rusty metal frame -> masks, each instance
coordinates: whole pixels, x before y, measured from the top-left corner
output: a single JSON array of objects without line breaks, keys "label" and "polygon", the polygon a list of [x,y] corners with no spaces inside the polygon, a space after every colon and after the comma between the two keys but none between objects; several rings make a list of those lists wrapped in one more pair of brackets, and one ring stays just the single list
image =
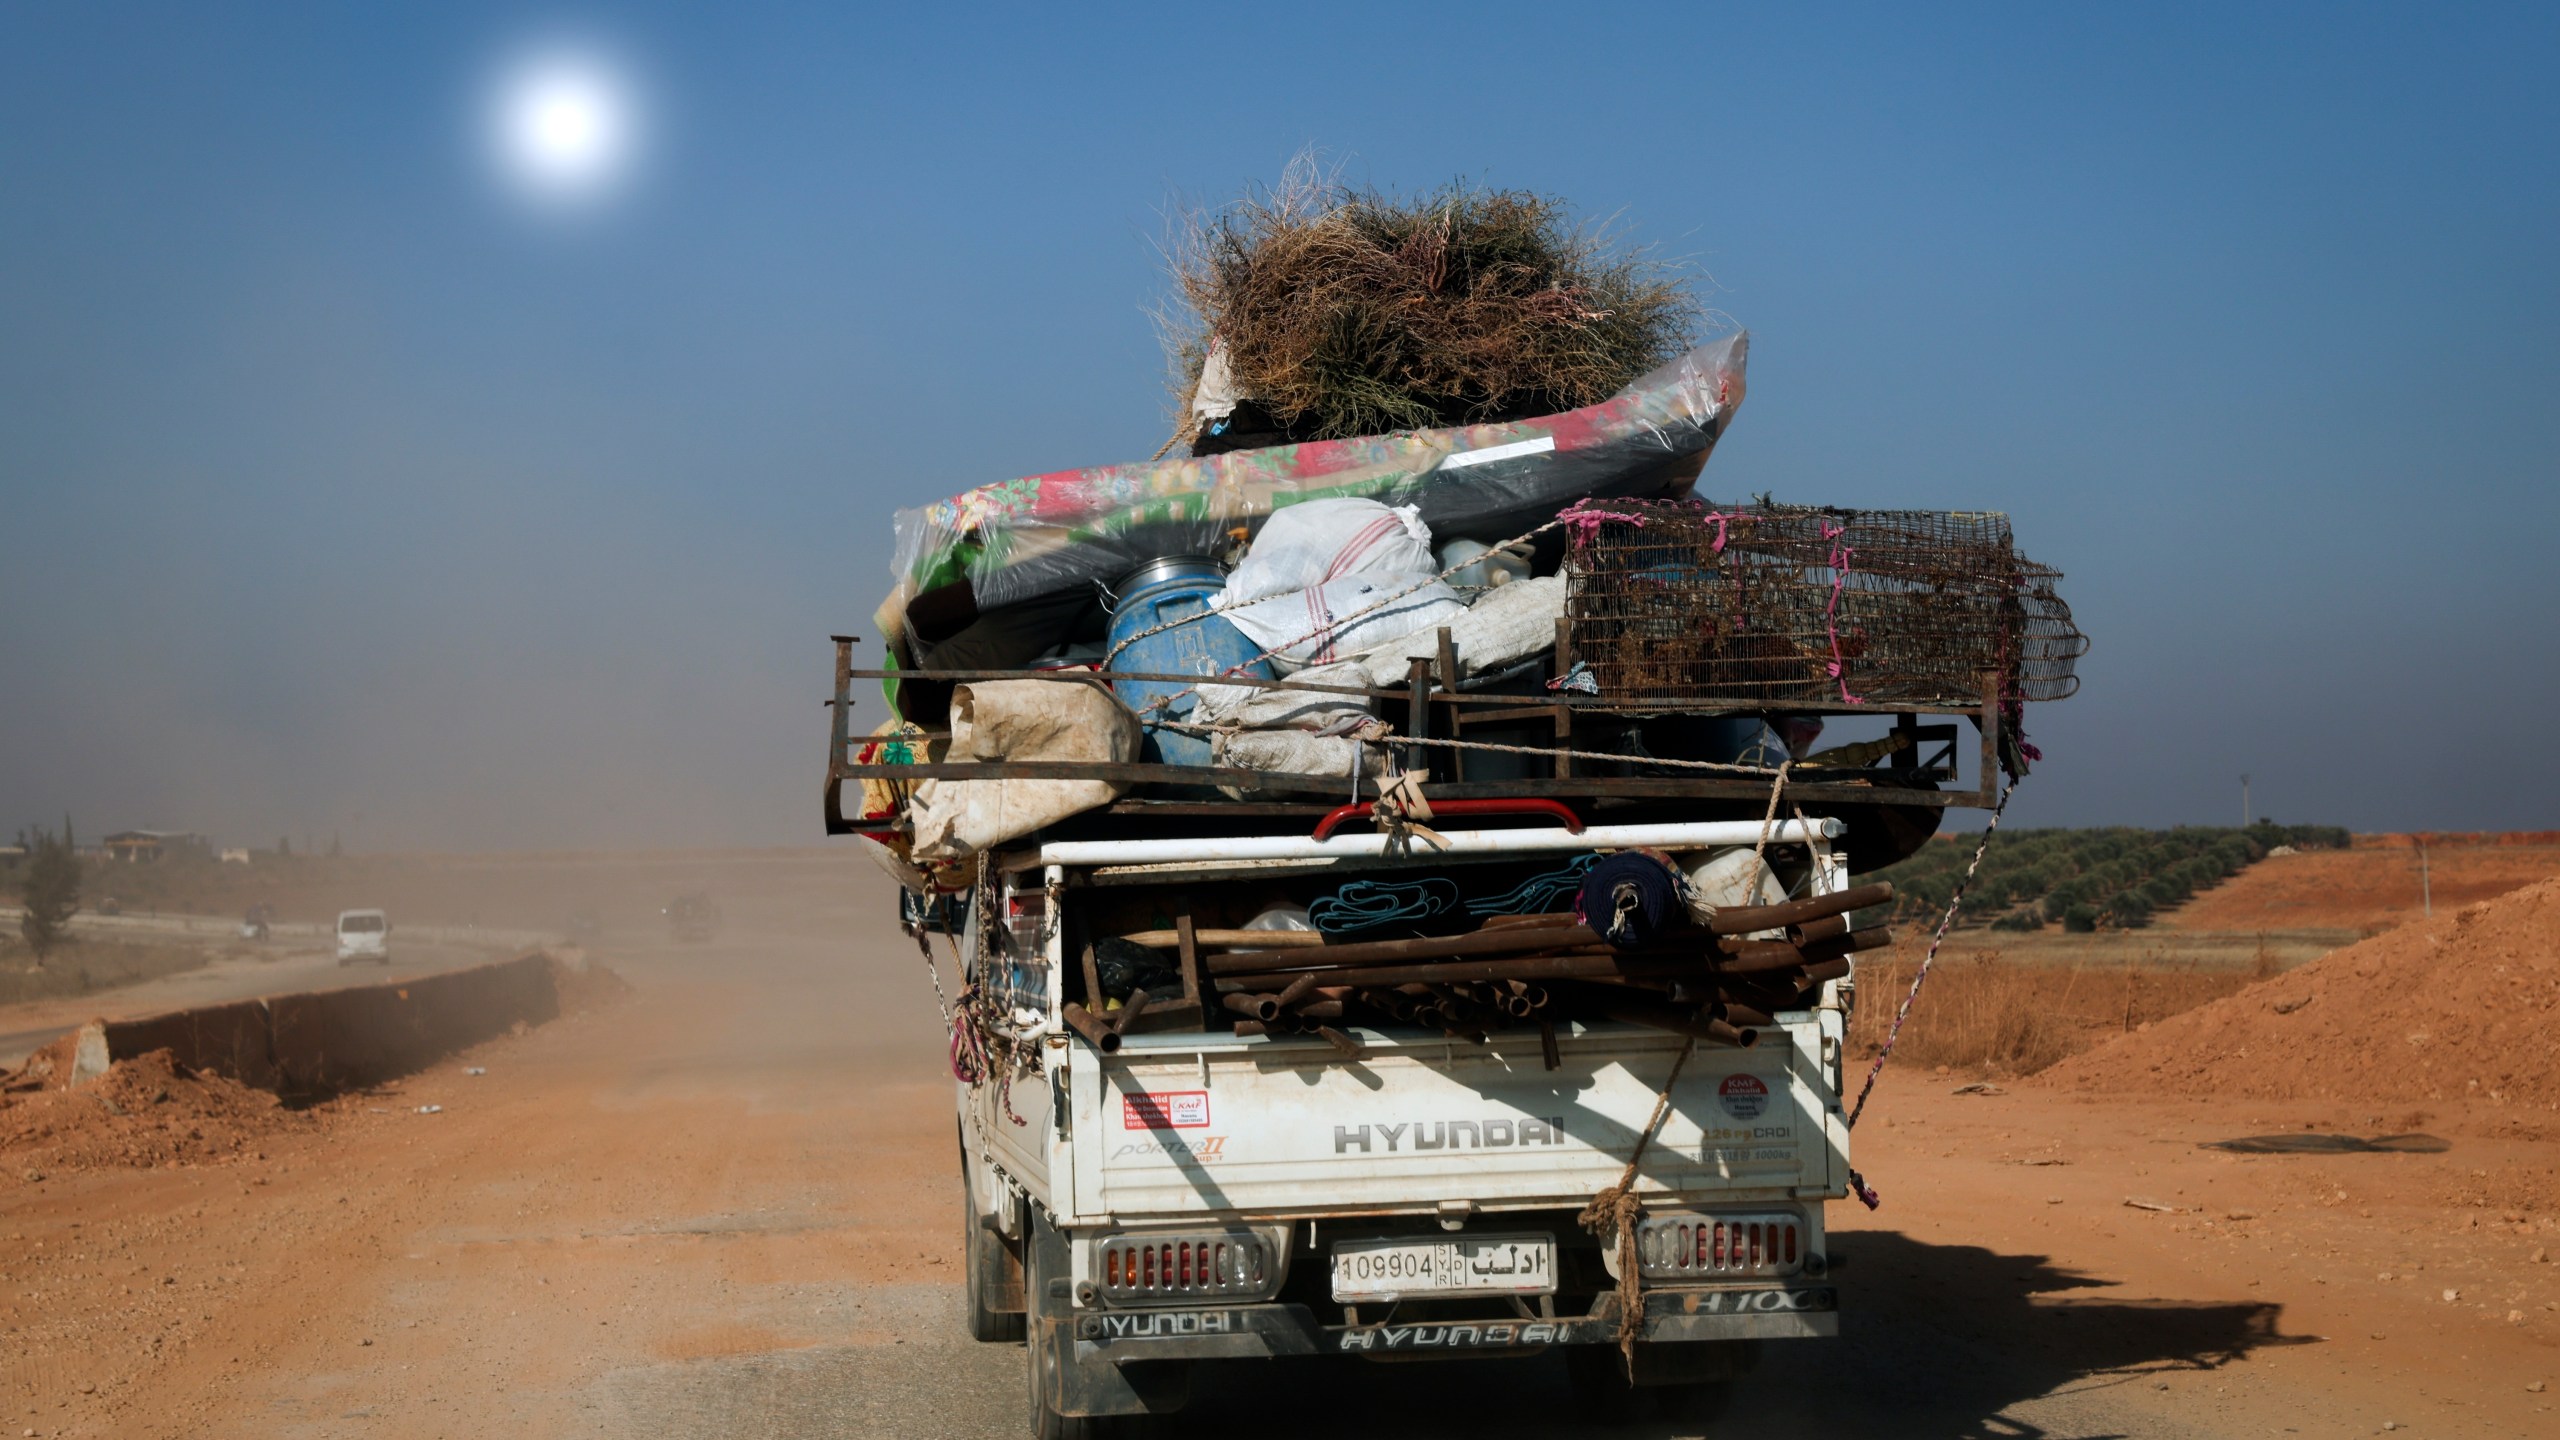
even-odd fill
[{"label": "rusty metal frame", "polygon": [[[1954,726],[1919,726],[1921,715],[1965,716],[1980,730],[1980,785],[1969,791],[1893,790],[1807,778],[1792,779],[1787,794],[1804,803],[1894,804],[1938,808],[1989,808],[1996,804],[2002,717],[1998,676],[1985,675],[1979,708],[1891,703],[1851,708],[1800,703],[1712,704],[1556,696],[1542,701],[1520,696],[1469,695],[1429,686],[1429,662],[1416,660],[1411,684],[1402,688],[1303,685],[1224,676],[1217,683],[1396,699],[1427,713],[1430,704],[1511,705],[1504,717],[1553,716],[1559,743],[1555,776],[1509,781],[1434,782],[1430,794],[1451,799],[1538,796],[1623,800],[1766,799],[1768,780],[1747,774],[1688,777],[1587,777],[1571,773],[1576,758],[1641,764],[1641,757],[1577,757],[1567,750],[1576,714],[1889,714],[1918,741],[1943,741],[1942,758],[1953,766]],[[1111,671],[875,670],[852,665],[854,637],[837,635],[828,771],[824,788],[825,829],[829,835],[856,833],[863,827],[843,813],[842,786],[846,780],[1003,779],[1099,780],[1124,785],[1221,786],[1272,797],[1303,794],[1329,797],[1325,809],[1345,798],[1374,799],[1379,787],[1364,778],[1286,774],[1231,768],[1096,762],[953,762],[869,766],[851,762],[852,680],[893,678],[953,681],[1046,679],[1069,684],[1119,680],[1197,682],[1201,675]],[[1226,805],[1206,801],[1179,804],[1182,815],[1296,814],[1309,807],[1246,801]],[[1119,814],[1175,814],[1166,802],[1121,802],[1110,809]],[[1896,773],[1936,770],[1936,760],[1920,765],[1916,745],[1896,757]]]}]

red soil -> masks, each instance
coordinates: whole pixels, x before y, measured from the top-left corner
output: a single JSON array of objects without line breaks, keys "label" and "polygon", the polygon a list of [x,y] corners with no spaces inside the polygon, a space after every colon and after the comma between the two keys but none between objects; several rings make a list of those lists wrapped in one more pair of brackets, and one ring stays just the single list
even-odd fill
[{"label": "red soil", "polygon": [[2048,1083],[2080,1090],[2368,1103],[2381,1110],[2414,1103],[2472,1099],[2533,1111],[2560,1111],[2560,879],[2551,879],[2371,938],[2063,1062],[2045,1073]]},{"label": "red soil", "polygon": [[[2354,849],[2311,851],[2268,857],[2157,920],[2162,929],[2234,932],[2317,929],[2377,931],[2420,917],[2424,902],[2418,856],[2411,836],[2359,836]],[[2538,835],[2466,838],[2472,843],[2441,845],[2429,836],[2427,876],[2435,915],[2442,918],[2466,906],[2560,874],[2560,844],[2512,843],[2543,839]]]},{"label": "red soil", "polygon": [[94,1081],[76,1089],[0,1095],[0,1151],[23,1180],[50,1170],[197,1164],[252,1155],[260,1141],[279,1132],[311,1130],[321,1123],[315,1114],[284,1109],[275,1096],[217,1075],[187,1073],[173,1064],[169,1050],[157,1050],[116,1063]]}]

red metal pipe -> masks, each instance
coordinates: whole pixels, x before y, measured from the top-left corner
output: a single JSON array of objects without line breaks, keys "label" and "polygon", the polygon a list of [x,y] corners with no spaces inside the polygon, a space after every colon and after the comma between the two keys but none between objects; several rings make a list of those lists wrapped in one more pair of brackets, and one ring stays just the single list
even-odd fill
[{"label": "red metal pipe", "polygon": [[[1560,801],[1544,798],[1515,799],[1455,799],[1432,802],[1433,823],[1444,817],[1455,818],[1494,815],[1545,815],[1558,819],[1570,833],[1581,833],[1585,825],[1576,812]],[[1336,807],[1317,823],[1310,837],[1318,841],[1328,839],[1335,829],[1347,821],[1370,816],[1373,802],[1355,802]]]}]

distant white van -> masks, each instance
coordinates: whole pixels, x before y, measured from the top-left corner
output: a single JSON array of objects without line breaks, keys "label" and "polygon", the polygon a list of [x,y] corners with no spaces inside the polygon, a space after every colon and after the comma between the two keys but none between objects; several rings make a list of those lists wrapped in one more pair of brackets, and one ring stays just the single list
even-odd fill
[{"label": "distant white van", "polygon": [[391,928],[383,911],[378,908],[341,911],[336,921],[337,961],[342,966],[366,959],[385,966],[389,963],[387,937]]}]

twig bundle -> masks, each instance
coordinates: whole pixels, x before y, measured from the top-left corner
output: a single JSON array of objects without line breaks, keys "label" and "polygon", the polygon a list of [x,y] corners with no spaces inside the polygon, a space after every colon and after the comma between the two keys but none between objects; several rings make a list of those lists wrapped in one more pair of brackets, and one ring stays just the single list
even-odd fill
[{"label": "twig bundle", "polygon": [[1334,438],[1531,416],[1596,403],[1683,350],[1704,319],[1695,300],[1661,260],[1574,221],[1561,201],[1535,194],[1456,184],[1407,200],[1348,188],[1301,162],[1273,190],[1254,194],[1217,214],[1178,216],[1171,251],[1173,278],[1189,315],[1167,322],[1184,414],[1214,341],[1236,388],[1293,439]]}]

